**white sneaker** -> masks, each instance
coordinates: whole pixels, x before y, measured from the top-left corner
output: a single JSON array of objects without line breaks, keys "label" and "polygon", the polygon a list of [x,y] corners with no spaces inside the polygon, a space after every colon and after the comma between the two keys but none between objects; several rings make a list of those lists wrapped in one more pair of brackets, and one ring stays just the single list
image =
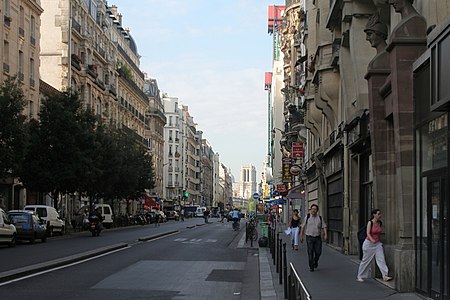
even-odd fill
[{"label": "white sneaker", "polygon": [[383,281],[386,281],[384,282],[392,280],[392,277],[385,275],[383,277]]},{"label": "white sneaker", "polygon": [[357,278],[356,281],[360,282],[364,282],[365,281],[361,278]]}]

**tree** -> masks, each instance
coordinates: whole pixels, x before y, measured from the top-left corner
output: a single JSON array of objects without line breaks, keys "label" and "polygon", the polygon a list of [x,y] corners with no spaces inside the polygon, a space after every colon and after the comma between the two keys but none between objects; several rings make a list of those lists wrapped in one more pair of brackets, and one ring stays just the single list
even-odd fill
[{"label": "tree", "polygon": [[0,86],[0,178],[11,177],[9,176],[15,177],[18,173],[24,156],[26,139],[24,122],[26,117],[22,115],[25,102],[23,93],[15,78],[9,78]]},{"label": "tree", "polygon": [[[51,192],[56,200],[61,193],[73,192],[78,191],[86,177],[90,177],[92,170],[90,166],[92,159],[86,156],[88,145],[93,139],[91,130],[95,123],[94,118],[88,111],[83,110],[78,94],[72,90],[52,95],[43,100],[40,115],[40,123],[34,122],[29,125],[30,142],[25,159],[26,168],[22,172],[21,177],[25,185],[32,190],[40,192]],[[57,206],[57,200],[54,205]]]}]

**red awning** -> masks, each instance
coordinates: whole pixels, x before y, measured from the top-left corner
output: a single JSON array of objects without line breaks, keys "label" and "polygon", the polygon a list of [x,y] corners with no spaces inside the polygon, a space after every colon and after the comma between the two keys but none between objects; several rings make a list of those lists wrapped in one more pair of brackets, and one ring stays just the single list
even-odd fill
[{"label": "red awning", "polygon": [[155,198],[154,198],[150,196],[146,195],[144,196],[145,200],[144,205],[150,207],[154,207],[158,208],[161,206],[156,202]]}]

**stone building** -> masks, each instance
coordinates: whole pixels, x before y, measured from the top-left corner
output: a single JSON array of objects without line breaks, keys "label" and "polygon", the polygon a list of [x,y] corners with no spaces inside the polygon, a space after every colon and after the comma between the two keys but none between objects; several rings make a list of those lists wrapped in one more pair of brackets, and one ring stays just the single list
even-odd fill
[{"label": "stone building", "polygon": [[[417,291],[434,299],[447,299],[449,286],[448,216],[450,212],[448,202],[448,138],[449,94],[444,74],[450,65],[448,58],[448,42],[450,1],[420,1],[402,0],[390,1],[392,7],[384,1],[327,1],[306,0],[302,1],[287,1],[283,24],[284,88],[287,103],[303,110],[306,135],[296,128],[297,142],[306,136],[306,151],[303,180],[306,187],[305,211],[313,203],[317,203],[329,226],[329,244],[345,253],[354,254],[358,253],[357,230],[366,223],[373,208],[380,208],[383,213],[383,225],[385,234],[382,238],[390,271],[394,278],[392,285],[398,292]],[[293,119],[289,119],[290,113],[285,113],[285,124],[292,129]],[[290,138],[287,129],[283,134],[288,143]],[[289,14],[299,5],[298,15]]]},{"label": "stone building", "polygon": [[201,189],[203,199],[205,203],[205,206],[210,207],[218,207],[218,202],[214,198],[214,165],[213,167],[214,159],[215,154],[211,145],[206,139],[202,139],[201,156],[201,181],[202,191]]},{"label": "stone building", "polygon": [[146,126],[145,136],[149,142],[149,150],[152,156],[155,176],[155,186],[152,192],[159,196],[163,196],[163,174],[164,152],[164,127],[166,123],[166,118],[164,112],[164,107],[156,79],[145,78],[144,91],[149,100],[148,108],[145,114]]},{"label": "stone building", "polygon": [[[43,11],[40,1],[10,0],[4,0],[1,7],[3,18],[3,25],[0,30],[2,45],[0,48],[0,57],[2,57],[3,67],[0,76],[0,82],[2,83],[8,78],[15,76],[20,84],[26,101],[24,108],[23,115],[28,119],[37,118],[40,105],[40,74],[39,70],[40,62],[39,57],[40,49],[41,21],[40,17]],[[11,178],[0,179],[0,206],[9,209],[17,209],[24,206],[26,198],[26,192],[17,178]]]}]

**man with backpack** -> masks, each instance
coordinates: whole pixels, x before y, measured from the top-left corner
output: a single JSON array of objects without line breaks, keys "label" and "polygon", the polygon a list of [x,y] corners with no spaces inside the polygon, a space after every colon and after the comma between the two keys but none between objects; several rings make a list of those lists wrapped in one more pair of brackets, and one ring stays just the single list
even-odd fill
[{"label": "man with backpack", "polygon": [[319,209],[317,204],[312,204],[310,208],[310,213],[305,217],[301,226],[300,239],[301,243],[303,243],[304,237],[306,234],[306,239],[309,262],[310,271],[313,272],[318,267],[318,263],[322,250],[322,238],[321,236],[323,231],[323,238],[326,242],[327,238],[327,227],[321,216],[318,215],[318,209]]}]

